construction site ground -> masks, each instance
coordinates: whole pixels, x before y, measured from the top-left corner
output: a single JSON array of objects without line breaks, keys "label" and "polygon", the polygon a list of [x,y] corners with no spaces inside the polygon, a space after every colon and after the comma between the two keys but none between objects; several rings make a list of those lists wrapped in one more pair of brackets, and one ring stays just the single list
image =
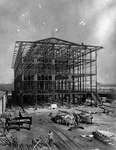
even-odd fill
[{"label": "construction site ground", "polygon": [[[116,111],[115,109],[116,103],[112,103],[114,104],[107,104],[114,106],[112,107],[114,111],[113,114],[111,111],[109,114],[103,113],[102,109],[98,107],[82,106],[74,106],[70,108],[68,108],[65,106],[61,106],[60,108],[52,109],[49,107],[33,109],[35,108],[27,108],[25,109],[28,114],[32,116],[32,121],[31,130],[29,130],[21,129],[20,131],[12,130],[8,131],[8,136],[15,135],[18,139],[18,143],[21,144],[21,143],[30,144],[32,143],[32,139],[36,139],[41,136],[42,137],[48,142],[48,136],[49,130],[52,130],[54,139],[53,137],[54,146],[51,148],[54,150],[62,149],[82,150],[115,150],[116,148],[116,147],[110,146],[105,144],[100,141],[99,141],[93,137],[89,136],[88,137],[84,136],[82,138],[82,135],[92,135],[92,132],[96,131],[98,129],[108,130],[112,132],[116,133]],[[79,124],[79,128],[75,128],[70,131],[71,130],[67,130],[72,126],[68,126],[59,124],[52,122],[50,117],[49,115],[50,113],[55,114],[59,110],[67,111],[69,112],[73,112],[76,110],[92,111],[91,112],[93,116],[93,124],[87,124],[81,123]],[[15,109],[15,115],[18,114],[19,109],[17,108],[12,108]],[[6,146],[6,149],[11,150],[9,149],[11,148]],[[72,142],[70,141],[74,141],[74,143]],[[76,143],[75,145],[73,144]],[[77,143],[77,148],[76,146]]]}]

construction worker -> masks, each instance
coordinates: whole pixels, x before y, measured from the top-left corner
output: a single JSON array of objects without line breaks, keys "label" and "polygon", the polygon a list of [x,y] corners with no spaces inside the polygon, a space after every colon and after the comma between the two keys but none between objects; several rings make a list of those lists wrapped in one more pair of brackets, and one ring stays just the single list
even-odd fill
[{"label": "construction worker", "polygon": [[15,136],[10,137],[12,138],[12,145],[11,146],[13,150],[17,150],[18,146],[18,138]]},{"label": "construction worker", "polygon": [[76,111],[73,113],[73,114],[75,122],[75,125],[78,126],[80,119],[80,118]]},{"label": "construction worker", "polygon": [[49,131],[48,138],[49,142],[49,146],[52,147],[53,145],[53,135],[52,131]]},{"label": "construction worker", "polygon": [[22,115],[20,111],[19,112],[19,117],[22,118]]},{"label": "construction worker", "polygon": [[11,121],[11,115],[9,114],[10,115],[6,117],[5,124],[5,131],[6,129],[8,133],[9,132],[9,128]]}]

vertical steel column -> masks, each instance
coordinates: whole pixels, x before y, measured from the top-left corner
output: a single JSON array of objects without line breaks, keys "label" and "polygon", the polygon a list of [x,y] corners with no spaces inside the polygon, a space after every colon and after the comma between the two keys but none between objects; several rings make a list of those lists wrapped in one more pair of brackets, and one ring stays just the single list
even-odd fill
[{"label": "vertical steel column", "polygon": [[35,98],[34,97],[35,101],[35,105],[37,105],[37,79],[38,81],[37,74],[37,69],[36,71],[37,67],[37,58],[34,58],[34,92],[35,90],[34,94]]},{"label": "vertical steel column", "polygon": [[[84,56],[85,62],[85,73],[84,71],[85,75],[85,91],[87,91],[87,55],[86,54],[84,55],[85,57]],[[86,53],[86,47],[85,49],[85,53]]]},{"label": "vertical steel column", "polygon": [[[79,68],[80,70],[79,65],[79,60],[77,56],[77,72],[78,84],[78,91],[80,91],[80,78],[79,77],[80,75]],[[77,55],[78,57],[78,53],[77,51]]]},{"label": "vertical steel column", "polygon": [[84,63],[85,59],[84,61],[84,55],[82,55],[82,89],[84,92]]},{"label": "vertical steel column", "polygon": [[95,69],[96,81],[95,80],[96,84],[96,94],[97,92],[97,50],[95,50]]},{"label": "vertical steel column", "polygon": [[82,82],[81,78],[82,74],[82,69],[81,71],[82,68],[81,63],[81,59],[82,55],[81,57],[82,54],[80,49],[80,55],[79,59],[80,63],[80,76],[79,74],[80,78],[80,98],[79,102],[81,102],[81,96],[82,88],[81,84]]},{"label": "vertical steel column", "polygon": [[55,74],[55,53],[54,44],[52,44],[52,49],[53,57],[52,62],[53,70],[52,74],[53,72],[52,77],[52,83],[53,87],[52,91],[53,97],[53,101],[55,101],[55,94],[56,88],[55,83],[56,85]]},{"label": "vertical steel column", "polygon": [[52,74],[52,86],[53,84],[52,91],[53,97],[53,101],[55,101],[55,74]]},{"label": "vertical steel column", "polygon": [[62,106],[63,104],[63,75],[62,78],[61,83],[61,87],[62,99]]},{"label": "vertical steel column", "polygon": [[22,77],[21,82],[21,88],[20,86],[21,90],[20,92],[21,96],[21,105],[23,106],[24,101],[23,103],[24,91],[24,70],[23,66],[24,62],[24,59],[22,55],[23,52],[21,52],[21,69],[22,73],[21,77],[22,75],[21,79]]},{"label": "vertical steel column", "polygon": [[69,83],[69,104],[71,104],[71,83],[72,79],[71,72],[71,66],[70,53],[70,48],[69,46],[68,53],[68,61],[69,75],[68,79]]},{"label": "vertical steel column", "polygon": [[92,53],[90,49],[90,90],[92,93]]},{"label": "vertical steel column", "polygon": [[[74,55],[74,50],[72,50],[72,56],[73,54],[72,58],[73,60],[72,61],[73,65],[72,63],[73,67],[72,65],[73,72],[73,76],[72,74],[73,80],[73,93],[76,93],[75,92],[75,62],[74,58],[75,60]],[[75,104],[75,94],[73,94],[72,99],[73,97],[73,104]]]},{"label": "vertical steel column", "polygon": [[[63,65],[64,64],[60,65],[61,73],[61,100],[62,102],[61,102],[63,106],[63,90],[64,90],[63,87],[63,79],[64,81],[63,77],[64,79],[63,70]],[[61,47],[60,52],[61,62],[63,60],[62,56],[63,56],[62,52],[62,48]]]},{"label": "vertical steel column", "polygon": [[[90,49],[90,91],[92,95],[92,53]],[[92,104],[92,96],[91,98],[91,106]]]}]

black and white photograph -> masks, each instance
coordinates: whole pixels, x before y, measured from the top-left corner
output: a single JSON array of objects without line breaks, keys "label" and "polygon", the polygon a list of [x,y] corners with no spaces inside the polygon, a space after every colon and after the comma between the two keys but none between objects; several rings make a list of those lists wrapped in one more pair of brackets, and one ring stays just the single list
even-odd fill
[{"label": "black and white photograph", "polygon": [[116,0],[0,0],[0,150],[116,150]]}]

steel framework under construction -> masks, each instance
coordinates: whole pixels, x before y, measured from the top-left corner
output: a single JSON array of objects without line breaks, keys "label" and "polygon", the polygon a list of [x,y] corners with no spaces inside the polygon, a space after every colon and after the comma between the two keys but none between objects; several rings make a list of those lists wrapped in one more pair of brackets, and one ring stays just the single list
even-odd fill
[{"label": "steel framework under construction", "polygon": [[76,103],[81,101],[85,93],[93,93],[91,92],[97,93],[97,51],[104,47],[98,46],[94,46],[74,43],[56,38],[52,37],[37,41],[16,41],[12,63],[12,68],[14,68],[14,88],[16,93],[22,97],[22,103],[36,104],[41,102],[48,101],[51,99],[54,101],[57,100],[60,102]]}]

